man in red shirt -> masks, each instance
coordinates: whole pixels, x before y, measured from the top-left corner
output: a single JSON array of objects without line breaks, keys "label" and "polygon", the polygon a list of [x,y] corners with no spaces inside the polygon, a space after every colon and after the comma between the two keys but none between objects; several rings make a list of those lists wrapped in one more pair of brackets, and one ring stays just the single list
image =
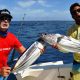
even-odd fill
[{"label": "man in red shirt", "polygon": [[13,48],[17,50],[19,53],[23,53],[26,49],[20,42],[16,37],[15,35],[9,32],[8,31],[9,25],[11,21],[12,17],[10,12],[6,9],[2,9],[1,11],[0,9],[0,75],[4,77],[8,76],[10,73],[11,69],[7,64],[8,56],[10,52]]}]

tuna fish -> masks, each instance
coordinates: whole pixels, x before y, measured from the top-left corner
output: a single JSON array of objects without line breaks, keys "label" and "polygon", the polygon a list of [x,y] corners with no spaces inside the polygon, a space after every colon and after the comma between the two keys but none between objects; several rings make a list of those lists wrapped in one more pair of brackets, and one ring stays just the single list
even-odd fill
[{"label": "tuna fish", "polygon": [[52,46],[55,44],[56,44],[59,50],[63,52],[80,52],[80,41],[77,40],[71,37],[59,34],[42,34],[41,37],[45,42]]},{"label": "tuna fish", "polygon": [[33,43],[23,54],[19,59],[15,65],[13,71],[13,72],[17,72],[16,73],[27,68],[40,56],[44,51],[45,46],[45,42],[43,40],[39,39]]}]

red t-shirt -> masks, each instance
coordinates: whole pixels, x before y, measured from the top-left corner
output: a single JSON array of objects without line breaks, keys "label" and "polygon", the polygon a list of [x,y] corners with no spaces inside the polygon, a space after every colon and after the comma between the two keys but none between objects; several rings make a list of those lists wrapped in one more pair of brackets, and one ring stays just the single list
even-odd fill
[{"label": "red t-shirt", "polygon": [[10,52],[13,48],[18,48],[22,46],[22,45],[18,39],[17,39],[15,35],[9,32],[8,33],[6,37],[1,37],[0,35],[0,68],[4,66],[8,66],[7,65],[8,56]]}]

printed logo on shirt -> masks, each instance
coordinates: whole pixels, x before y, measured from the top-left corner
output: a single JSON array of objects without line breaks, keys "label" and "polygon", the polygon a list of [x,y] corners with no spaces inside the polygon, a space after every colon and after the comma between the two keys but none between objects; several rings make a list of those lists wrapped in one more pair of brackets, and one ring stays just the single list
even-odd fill
[{"label": "printed logo on shirt", "polygon": [[0,48],[0,51],[7,51],[11,49],[12,48]]}]

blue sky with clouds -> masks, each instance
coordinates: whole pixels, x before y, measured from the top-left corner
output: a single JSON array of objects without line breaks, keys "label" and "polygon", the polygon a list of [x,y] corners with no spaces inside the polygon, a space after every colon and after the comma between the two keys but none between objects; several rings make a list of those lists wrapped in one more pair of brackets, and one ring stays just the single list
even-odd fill
[{"label": "blue sky with clouds", "polygon": [[22,16],[23,18],[24,14],[27,14],[25,16],[25,20],[28,20],[26,21],[31,20],[37,20],[35,21],[40,20],[72,20],[69,10],[70,5],[76,2],[80,3],[80,0],[0,0],[0,9],[6,8],[11,11],[11,13],[13,16],[13,20],[22,20]]}]

